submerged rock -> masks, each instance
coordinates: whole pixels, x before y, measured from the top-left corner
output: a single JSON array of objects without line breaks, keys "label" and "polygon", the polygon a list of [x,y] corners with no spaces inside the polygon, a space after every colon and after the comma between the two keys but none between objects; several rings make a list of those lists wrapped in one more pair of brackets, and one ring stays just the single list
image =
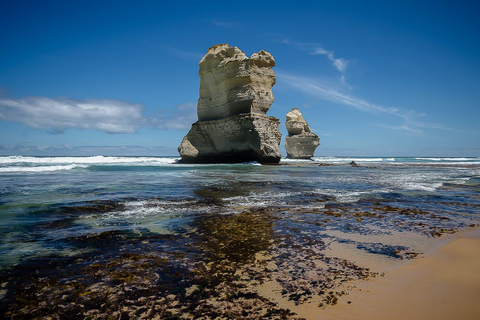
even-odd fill
[{"label": "submerged rock", "polygon": [[200,88],[197,109],[198,121],[193,124],[190,130],[183,139],[178,149],[182,163],[208,163],[257,161],[261,163],[279,163],[281,156],[279,146],[281,138],[279,127],[279,120],[266,114],[274,100],[272,88],[276,80],[275,74],[272,68],[275,64],[275,60],[271,54],[262,50],[248,58],[245,53],[236,47],[231,47],[227,44],[220,44],[209,48],[207,53],[199,63]]},{"label": "submerged rock", "polygon": [[286,116],[286,126],[288,133],[288,135],[285,140],[285,146],[288,158],[299,159],[310,159],[314,154],[316,148],[320,145],[319,138],[316,134],[312,133],[308,124],[301,113],[298,108],[293,108]]}]

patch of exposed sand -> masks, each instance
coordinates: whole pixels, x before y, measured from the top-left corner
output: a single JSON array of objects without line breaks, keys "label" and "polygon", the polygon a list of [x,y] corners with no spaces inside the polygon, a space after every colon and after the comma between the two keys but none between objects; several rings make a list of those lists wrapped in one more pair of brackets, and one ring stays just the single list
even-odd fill
[{"label": "patch of exposed sand", "polygon": [[[438,243],[436,247],[417,259],[399,263],[395,267],[387,266],[385,275],[347,283],[344,287],[337,287],[335,291],[345,290],[347,294],[340,297],[337,304],[333,306],[319,307],[320,299],[315,297],[305,304],[296,304],[281,294],[282,287],[274,281],[264,283],[258,289],[258,293],[279,305],[294,312],[300,317],[312,320],[339,320],[343,319],[370,320],[380,319],[385,320],[417,320],[480,319],[480,228],[477,227],[454,235]],[[357,258],[364,259],[353,254],[350,258],[353,262]],[[381,270],[380,264],[376,269]]]},{"label": "patch of exposed sand", "polygon": [[453,236],[450,242],[417,259],[390,270],[382,277],[371,278],[367,281],[358,281],[355,288],[347,295],[340,298],[337,305],[315,310],[310,305],[299,311],[299,316],[304,316],[310,319],[375,319],[394,320],[398,319],[423,320],[433,319],[437,320],[450,319],[480,319],[480,228],[477,227]]}]

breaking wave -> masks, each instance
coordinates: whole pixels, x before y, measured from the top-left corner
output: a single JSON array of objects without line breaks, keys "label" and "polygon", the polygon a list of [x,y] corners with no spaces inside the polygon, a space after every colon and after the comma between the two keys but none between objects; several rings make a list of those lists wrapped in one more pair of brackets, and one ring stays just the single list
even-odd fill
[{"label": "breaking wave", "polygon": [[100,156],[78,157],[38,157],[16,156],[10,156],[6,157],[0,157],[0,165],[7,164],[63,164],[67,163],[74,164],[105,164],[103,165],[113,164],[117,165],[120,164],[153,165],[170,164],[174,163],[179,158],[169,157],[122,157]]},{"label": "breaking wave", "polygon": [[136,167],[157,166],[162,166],[174,164],[178,158],[168,157],[118,157],[100,156],[78,157],[39,157],[17,156],[8,156],[6,157],[0,157],[0,173],[35,173],[50,172],[66,170],[71,170],[79,168],[87,168],[93,166],[132,166]]},{"label": "breaking wave", "polygon": [[71,170],[81,166],[74,164],[71,164],[67,165],[60,165],[42,166],[24,167],[16,166],[4,167],[0,167],[0,173],[30,173],[49,172],[65,170]]}]

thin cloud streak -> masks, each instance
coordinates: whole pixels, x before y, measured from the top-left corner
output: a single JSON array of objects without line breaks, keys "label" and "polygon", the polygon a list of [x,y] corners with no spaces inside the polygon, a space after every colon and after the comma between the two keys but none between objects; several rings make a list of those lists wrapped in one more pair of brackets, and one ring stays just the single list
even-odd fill
[{"label": "thin cloud streak", "polygon": [[364,112],[390,115],[402,119],[403,123],[396,126],[380,124],[378,126],[391,129],[404,131],[412,134],[423,135],[423,128],[445,129],[438,125],[432,125],[420,122],[418,119],[426,115],[415,111],[406,111],[391,107],[387,107],[371,103],[363,99],[350,95],[342,93],[326,84],[320,83],[312,79],[298,76],[277,71],[277,80],[286,84],[291,87],[318,98],[357,109]]},{"label": "thin cloud streak", "polygon": [[345,72],[349,62],[348,60],[341,58],[335,58],[334,53],[334,51],[330,51],[326,50],[321,47],[317,47],[313,52],[312,54],[315,55],[324,55],[328,57],[328,58],[333,64],[338,71],[342,73]]},{"label": "thin cloud streak", "polygon": [[43,129],[47,130],[51,133],[62,133],[66,128],[87,129],[94,129],[109,133],[135,133],[141,126],[145,124],[145,120],[141,113],[143,107],[139,104],[131,104],[126,102],[115,100],[89,99],[81,100],[66,98],[28,97],[20,99],[4,98],[0,99],[0,119],[6,121],[21,122],[34,129]]},{"label": "thin cloud streak", "polygon": [[[346,59],[342,58],[335,58],[335,52],[331,50],[327,50],[318,44],[314,43],[304,43],[291,41],[287,39],[284,39],[279,42],[292,46],[296,47],[301,50],[306,51],[312,55],[323,55],[327,57],[332,63],[335,68],[341,73],[345,73],[350,61]],[[345,79],[343,76],[343,82]]]},{"label": "thin cloud streak", "polygon": [[307,43],[290,41],[289,39],[284,38],[275,40],[313,55],[324,55],[331,61],[333,65],[340,73],[337,84],[334,86],[303,77],[290,74],[277,72],[278,80],[283,81],[290,86],[313,96],[329,101],[352,107],[366,112],[387,114],[399,118],[403,120],[403,124],[394,126],[379,124],[379,126],[395,130],[400,130],[417,135],[424,135],[424,129],[431,129],[472,134],[479,134],[480,131],[470,131],[452,128],[439,124],[431,124],[420,121],[420,119],[427,114],[411,110],[403,110],[396,108],[383,106],[371,103],[363,99],[342,92],[334,88],[334,87],[352,90],[346,79],[346,71],[350,61],[343,58],[337,58],[334,51],[325,49],[317,43]]},{"label": "thin cloud streak", "polygon": [[430,128],[444,131],[448,131],[461,133],[472,134],[480,134],[480,131],[470,130],[465,130],[447,127],[440,124],[425,124],[419,123],[418,126],[421,127]]},{"label": "thin cloud streak", "polygon": [[423,135],[423,130],[412,128],[407,125],[403,124],[405,125],[392,126],[394,125],[377,124],[377,126],[389,129],[396,130],[404,131],[417,135]]},{"label": "thin cloud streak", "polygon": [[381,112],[399,116],[398,115],[398,109],[395,108],[385,107],[370,103],[360,98],[354,97],[340,92],[326,85],[318,83],[312,79],[296,76],[289,74],[277,72],[277,78],[281,81],[283,81],[290,86],[309,94],[329,101],[334,102],[353,107],[366,112]]},{"label": "thin cloud streak", "polygon": [[196,104],[188,103],[177,105],[174,110],[157,110],[154,116],[146,116],[142,114],[143,106],[139,104],[133,104],[118,100],[96,99],[86,99],[82,100],[67,98],[27,97],[22,99],[0,98],[0,120],[23,123],[33,129],[45,130],[52,134],[59,134],[70,128],[85,130],[96,130],[112,134],[129,134],[136,133],[141,127],[151,127],[166,130],[187,130],[191,124],[196,121]]}]

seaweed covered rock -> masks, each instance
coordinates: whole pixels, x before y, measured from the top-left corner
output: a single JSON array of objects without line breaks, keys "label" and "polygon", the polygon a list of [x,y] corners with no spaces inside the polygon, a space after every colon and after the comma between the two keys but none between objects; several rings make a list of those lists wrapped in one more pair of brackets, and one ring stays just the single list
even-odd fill
[{"label": "seaweed covered rock", "polygon": [[182,163],[209,163],[257,161],[261,163],[279,163],[281,156],[279,146],[281,138],[279,127],[279,120],[266,114],[274,100],[272,88],[276,80],[275,74],[272,69],[275,64],[275,60],[271,54],[262,50],[248,58],[245,53],[236,47],[231,47],[227,44],[220,44],[209,48],[206,54],[199,63],[200,88],[197,109],[198,121],[193,124],[190,130],[183,139],[178,149]]},{"label": "seaweed covered rock", "polygon": [[288,135],[285,140],[285,146],[288,158],[299,159],[310,159],[314,155],[316,148],[320,145],[319,138],[316,134],[312,133],[308,124],[301,113],[298,108],[293,108],[286,116],[286,126],[288,133]]}]

